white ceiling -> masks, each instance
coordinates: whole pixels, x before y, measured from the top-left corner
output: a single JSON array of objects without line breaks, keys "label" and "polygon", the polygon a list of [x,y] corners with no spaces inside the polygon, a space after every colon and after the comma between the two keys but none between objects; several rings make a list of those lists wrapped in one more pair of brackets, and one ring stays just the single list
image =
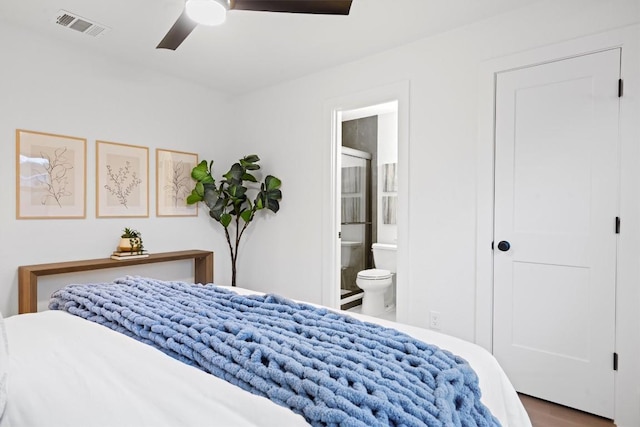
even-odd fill
[{"label": "white ceiling", "polygon": [[[62,42],[73,44],[132,63],[136,63],[203,84],[231,95],[240,94],[299,77],[330,67],[512,10],[538,0],[354,0],[349,16],[333,16],[256,12],[236,10],[228,13],[227,21],[219,27],[197,27],[176,51],[155,48],[182,11],[185,0],[1,0],[0,5],[0,18]],[[92,37],[55,24],[54,19],[60,8],[111,28],[110,32],[98,37]]]}]

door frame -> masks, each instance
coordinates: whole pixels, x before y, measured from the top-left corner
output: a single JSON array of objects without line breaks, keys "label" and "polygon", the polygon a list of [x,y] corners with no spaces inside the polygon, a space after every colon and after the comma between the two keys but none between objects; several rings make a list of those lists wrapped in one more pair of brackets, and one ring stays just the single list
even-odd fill
[{"label": "door frame", "polygon": [[640,343],[636,338],[640,332],[640,292],[635,284],[640,280],[640,275],[635,266],[640,256],[638,248],[640,229],[637,220],[640,216],[640,173],[633,171],[640,158],[640,149],[634,147],[640,134],[639,126],[634,123],[640,114],[637,77],[640,60],[639,25],[627,27],[481,62],[479,70],[477,154],[476,263],[475,342],[492,352],[493,345],[493,252],[491,245],[494,233],[495,101],[496,77],[498,73],[616,48],[622,48],[621,75],[629,89],[620,102],[620,150],[623,154],[620,163],[621,188],[620,209],[621,217],[627,227],[620,235],[618,245],[616,321],[616,350],[628,365],[623,368],[621,364],[616,376],[615,395],[615,421],[620,427],[640,424],[640,414],[634,407],[640,399],[636,385],[640,377]]},{"label": "door frame", "polygon": [[356,110],[393,101],[398,101],[397,119],[398,123],[398,204],[397,208],[398,232],[398,249],[397,266],[399,273],[396,278],[396,318],[400,321],[406,319],[409,297],[409,287],[407,281],[409,274],[409,196],[410,192],[409,173],[409,97],[410,88],[409,81],[402,81],[326,101],[324,107],[325,129],[327,130],[323,172],[323,191],[322,252],[322,285],[321,304],[335,308],[340,308],[340,241],[337,236],[340,229],[340,215],[338,199],[340,195],[338,174],[340,165],[341,127],[341,116],[343,111]]}]

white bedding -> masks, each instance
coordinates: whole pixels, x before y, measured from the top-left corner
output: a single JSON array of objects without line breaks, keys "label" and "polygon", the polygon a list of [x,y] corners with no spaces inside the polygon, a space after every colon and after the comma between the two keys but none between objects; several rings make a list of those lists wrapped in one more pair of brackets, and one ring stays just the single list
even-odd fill
[{"label": "white bedding", "polygon": [[[61,311],[49,311],[5,318],[9,345],[10,369],[7,413],[10,427],[62,426],[69,427],[115,426],[119,427],[262,426],[307,426],[301,416],[206,373],[177,361],[153,348],[107,328]],[[458,339],[431,331],[356,314],[351,315],[362,320],[374,322],[403,331],[421,340],[435,344],[465,358],[478,374],[483,395],[482,400],[505,427],[530,427],[531,423],[512,385],[492,355],[480,347]],[[234,287],[238,293],[248,294],[253,292]]]}]

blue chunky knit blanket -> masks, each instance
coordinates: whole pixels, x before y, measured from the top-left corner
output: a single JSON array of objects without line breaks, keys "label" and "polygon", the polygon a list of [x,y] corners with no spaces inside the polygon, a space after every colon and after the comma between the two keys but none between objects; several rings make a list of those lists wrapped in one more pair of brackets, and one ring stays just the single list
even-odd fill
[{"label": "blue chunky knit blanket", "polygon": [[398,331],[358,320],[329,310],[295,302],[275,295],[243,296],[217,286],[164,281],[130,276],[109,283],[67,286],[51,295],[50,308],[62,310],[109,327],[155,347],[169,355],[299,413],[312,425],[325,426],[499,426],[498,422],[481,402],[477,376],[465,360],[433,345],[424,343]]}]

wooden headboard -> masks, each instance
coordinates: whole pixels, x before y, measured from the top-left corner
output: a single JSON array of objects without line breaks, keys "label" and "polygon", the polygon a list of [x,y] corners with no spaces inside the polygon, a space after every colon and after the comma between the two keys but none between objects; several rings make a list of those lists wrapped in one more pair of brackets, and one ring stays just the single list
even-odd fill
[{"label": "wooden headboard", "polygon": [[37,312],[37,284],[39,276],[51,275],[123,267],[130,265],[138,265],[192,259],[194,260],[194,282],[204,284],[213,282],[213,252],[198,250],[179,251],[151,254],[147,257],[128,260],[115,260],[108,258],[45,264],[18,266],[19,296],[19,314]]}]

